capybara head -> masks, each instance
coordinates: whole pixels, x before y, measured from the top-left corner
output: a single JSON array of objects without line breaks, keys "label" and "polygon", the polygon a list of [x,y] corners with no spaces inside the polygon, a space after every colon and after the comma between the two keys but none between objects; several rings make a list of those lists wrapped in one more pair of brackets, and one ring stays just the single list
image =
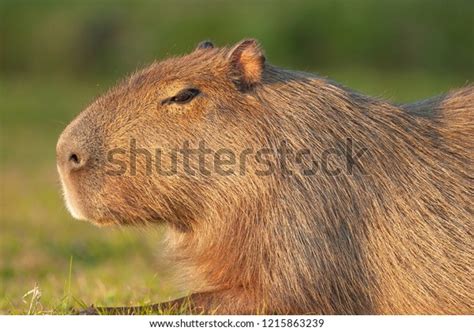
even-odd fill
[{"label": "capybara head", "polygon": [[[202,153],[209,149],[222,152],[217,156],[226,163],[248,147],[264,145],[260,133],[264,128],[264,124],[259,118],[264,116],[254,93],[262,78],[265,60],[259,45],[255,40],[245,40],[230,48],[216,48],[209,42],[202,42],[191,54],[155,63],[132,75],[94,102],[69,124],[60,137],[57,146],[57,164],[68,209],[74,217],[89,220],[97,224],[132,224],[154,222],[167,222],[185,231],[194,220],[216,210],[214,204],[223,202],[223,197],[238,184],[239,178],[216,172],[213,168],[216,155]],[[252,185],[252,181],[247,180],[245,185],[237,185],[241,196],[251,200],[253,195],[258,194]],[[245,166],[252,167],[251,161]],[[215,195],[221,196],[218,202]]]}]

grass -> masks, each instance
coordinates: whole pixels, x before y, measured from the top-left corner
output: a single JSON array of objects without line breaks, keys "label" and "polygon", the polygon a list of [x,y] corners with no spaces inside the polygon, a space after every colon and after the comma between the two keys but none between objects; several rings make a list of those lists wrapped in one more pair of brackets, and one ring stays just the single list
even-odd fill
[{"label": "grass", "polygon": [[[92,304],[108,306],[140,305],[158,302],[178,296],[179,291],[173,284],[169,271],[164,268],[157,257],[161,228],[154,231],[143,231],[125,228],[98,228],[84,222],[73,221],[64,208],[60,193],[55,164],[55,146],[57,138],[64,127],[83,107],[108,86],[111,82],[85,81],[56,78],[15,77],[0,80],[0,109],[1,113],[0,144],[0,314],[68,314],[71,309]],[[321,73],[366,93],[389,98],[396,101],[408,101],[429,96],[466,83],[458,77],[434,76],[419,73],[380,73],[367,70],[347,70],[337,69]]]}]

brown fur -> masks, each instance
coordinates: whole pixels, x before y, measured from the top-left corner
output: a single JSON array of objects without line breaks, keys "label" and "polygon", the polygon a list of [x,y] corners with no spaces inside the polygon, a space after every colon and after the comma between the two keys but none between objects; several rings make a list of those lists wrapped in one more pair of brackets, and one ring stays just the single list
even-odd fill
[{"label": "brown fur", "polygon": [[[362,95],[311,74],[284,70],[267,64],[256,41],[245,41],[232,48],[214,48],[207,43],[190,54],[156,63],[130,77],[96,101],[68,126],[58,142],[58,164],[65,189],[84,218],[99,224],[165,224],[167,228],[167,247],[185,280],[196,294],[189,297],[190,311],[226,313],[333,314],[474,314],[472,209],[473,193],[472,168],[474,125],[474,87],[469,86],[423,102],[400,106]],[[178,176],[147,175],[145,157],[139,157],[136,175],[107,176],[104,152],[113,148],[127,148],[132,137],[140,148],[151,150],[158,147],[166,150],[181,146],[184,141],[203,141],[215,151],[224,147],[239,153],[247,148],[276,150],[283,139],[292,150],[309,148],[312,155],[320,155],[329,148],[339,152],[348,137],[356,148],[367,150],[354,166],[354,171],[333,176],[320,173],[314,176],[286,175],[278,169],[270,176],[259,176],[254,172],[259,166],[254,158],[249,158],[247,173],[224,176],[215,173],[188,175],[178,164]],[[160,103],[186,87],[198,87],[202,93],[186,105]],[[79,149],[87,158],[87,166],[71,172],[64,169],[64,159],[72,149]],[[331,165],[343,165],[344,159],[335,157]],[[276,152],[268,157],[277,164],[280,160]],[[191,168],[198,169],[198,159],[191,158]],[[291,169],[301,166],[290,162]]]}]

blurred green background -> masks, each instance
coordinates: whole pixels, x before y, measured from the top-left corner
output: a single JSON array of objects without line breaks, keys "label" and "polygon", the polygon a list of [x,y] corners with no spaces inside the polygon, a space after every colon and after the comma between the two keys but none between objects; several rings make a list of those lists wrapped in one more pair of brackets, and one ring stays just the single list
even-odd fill
[{"label": "blurred green background", "polygon": [[62,313],[79,302],[112,305],[141,304],[162,300],[178,293],[166,268],[160,265],[159,246],[160,229],[150,232],[128,229],[99,229],[83,222],[73,221],[63,207],[55,165],[55,141],[66,124],[91,101],[124,75],[156,59],[191,51],[200,40],[211,39],[218,45],[230,44],[249,36],[260,39],[270,63],[298,70],[311,71],[336,80],[362,92],[400,102],[424,98],[471,82],[474,75],[474,32],[473,27],[474,1],[401,0],[245,1],[21,1],[1,0],[0,5],[0,107],[1,115],[0,138],[0,313]]}]

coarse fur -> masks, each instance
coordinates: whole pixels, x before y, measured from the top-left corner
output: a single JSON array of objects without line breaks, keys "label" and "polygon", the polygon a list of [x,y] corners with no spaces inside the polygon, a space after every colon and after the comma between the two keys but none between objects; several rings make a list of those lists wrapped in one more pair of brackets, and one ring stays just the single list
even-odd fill
[{"label": "coarse fur", "polygon": [[[74,215],[98,224],[150,225],[163,223],[167,229],[166,244],[169,256],[195,294],[186,299],[190,312],[237,314],[258,313],[283,314],[474,314],[473,261],[473,185],[474,89],[471,85],[419,103],[400,105],[362,95],[323,78],[307,73],[284,70],[266,63],[260,45],[255,40],[246,40],[230,48],[216,48],[206,41],[188,55],[158,62],[131,76],[93,103],[66,128],[58,142],[58,165],[68,205]],[[144,151],[180,149],[185,141],[196,147],[202,140],[214,152],[225,147],[240,156],[246,150],[267,149],[266,164],[285,165],[292,173],[278,166],[267,176],[258,172],[263,163],[256,157],[246,157],[246,170],[224,175],[215,171],[203,172],[200,165],[212,169],[211,159],[201,160],[191,154],[188,172],[180,161],[175,174],[166,176],[150,170],[150,160]],[[310,158],[283,160],[279,150],[283,142],[290,151],[308,150],[317,157],[333,151],[327,166],[340,172],[320,171],[309,176],[296,170],[313,165]],[[107,152],[116,149],[128,150],[132,139],[139,149],[127,156],[116,156],[128,171],[112,176]],[[188,103],[171,102],[178,92],[191,87],[199,90],[199,94]],[[80,156],[81,167],[70,171],[67,164],[72,151]],[[343,154],[348,144],[361,155],[353,159]],[[172,161],[165,159],[163,168],[168,169]],[[129,164],[132,156],[137,166]]]}]

